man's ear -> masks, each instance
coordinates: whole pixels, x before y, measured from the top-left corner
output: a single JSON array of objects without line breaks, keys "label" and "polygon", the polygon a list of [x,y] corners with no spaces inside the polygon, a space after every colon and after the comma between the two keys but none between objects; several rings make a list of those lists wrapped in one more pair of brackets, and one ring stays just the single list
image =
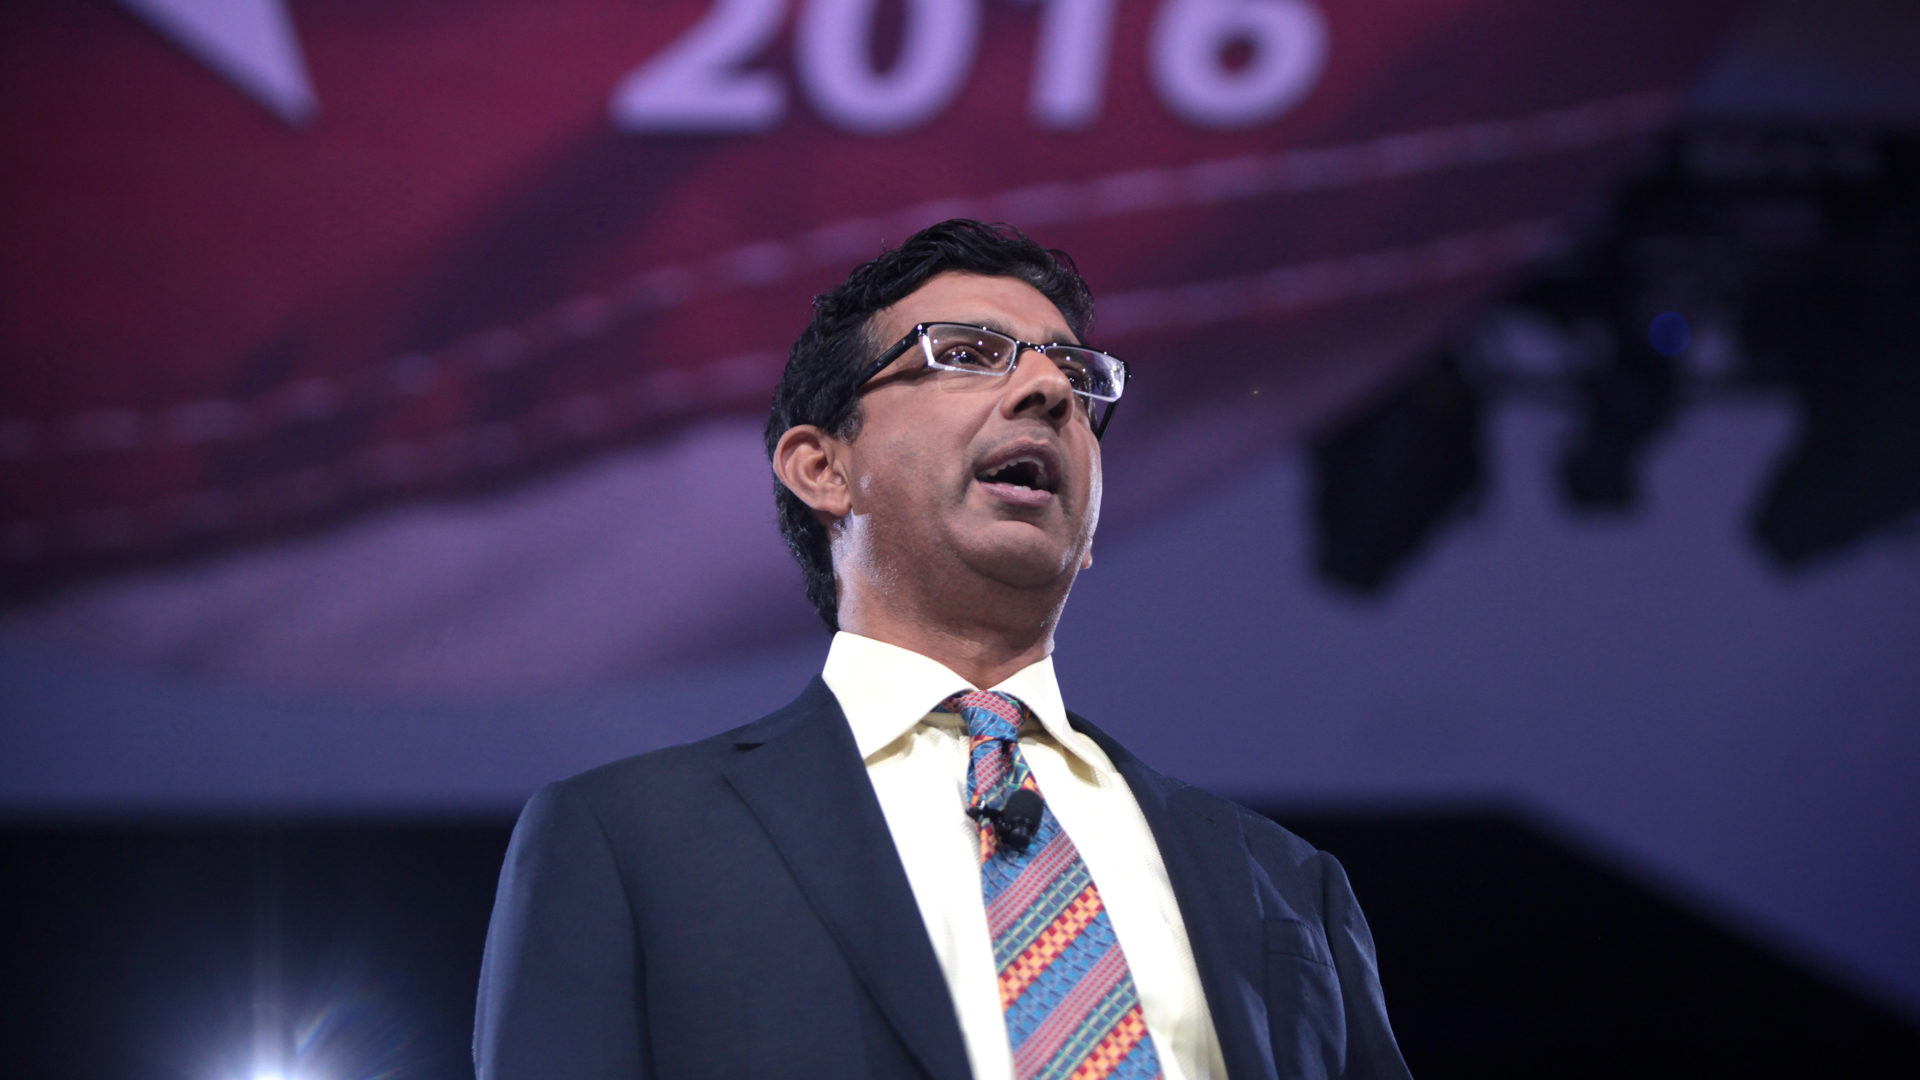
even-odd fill
[{"label": "man's ear", "polygon": [[1093,558],[1090,544],[1083,553],[1082,559],[1080,561],[1080,570],[1085,570],[1090,568],[1093,564]]},{"label": "man's ear", "polygon": [[850,486],[840,468],[839,451],[846,444],[814,425],[797,425],[788,429],[777,442],[772,459],[774,474],[787,489],[816,512],[840,519],[851,512]]}]

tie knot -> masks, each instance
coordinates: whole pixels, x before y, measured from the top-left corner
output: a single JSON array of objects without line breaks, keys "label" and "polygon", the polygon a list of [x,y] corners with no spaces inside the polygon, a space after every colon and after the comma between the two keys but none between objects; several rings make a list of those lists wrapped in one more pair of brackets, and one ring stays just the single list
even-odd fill
[{"label": "tie knot", "polygon": [[972,691],[954,695],[942,702],[940,710],[959,713],[971,738],[990,738],[1010,742],[1017,742],[1019,725],[1026,712],[1025,706],[1016,698],[1011,695],[995,691]]}]

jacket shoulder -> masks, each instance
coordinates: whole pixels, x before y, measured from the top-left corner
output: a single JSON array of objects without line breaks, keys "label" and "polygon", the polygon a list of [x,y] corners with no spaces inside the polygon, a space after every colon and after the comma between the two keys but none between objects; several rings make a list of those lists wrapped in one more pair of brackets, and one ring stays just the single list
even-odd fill
[{"label": "jacket shoulder", "polygon": [[1072,726],[1094,740],[1140,796],[1146,796],[1169,806],[1178,804],[1206,818],[1236,821],[1254,858],[1271,871],[1309,873],[1317,884],[1321,864],[1331,858],[1306,840],[1255,810],[1162,772],[1140,760],[1116,740],[1093,723],[1076,714],[1069,714]]},{"label": "jacket shoulder", "polygon": [[655,749],[597,766],[555,783],[576,793],[595,806],[606,806],[610,801],[627,802],[640,795],[653,799],[691,796],[718,783],[723,770],[742,748],[756,745],[792,724],[823,721],[841,717],[837,701],[817,675],[793,702],[755,720],[698,740]]},{"label": "jacket shoulder", "polygon": [[1212,813],[1237,819],[1249,850],[1257,862],[1273,871],[1309,873],[1317,884],[1323,863],[1332,858],[1329,854],[1266,815],[1233,800],[1175,779],[1167,778],[1167,782],[1182,788],[1192,805],[1208,808]]}]

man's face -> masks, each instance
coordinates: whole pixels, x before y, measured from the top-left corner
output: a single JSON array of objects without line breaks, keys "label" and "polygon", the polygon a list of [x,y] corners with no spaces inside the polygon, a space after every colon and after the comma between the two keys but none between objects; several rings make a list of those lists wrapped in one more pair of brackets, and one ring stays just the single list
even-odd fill
[{"label": "man's face", "polygon": [[[883,590],[902,575],[957,597],[983,580],[1021,589],[1066,587],[1087,560],[1101,500],[1100,454],[1085,407],[1051,359],[1024,349],[1013,373],[1002,378],[928,369],[916,347],[874,378],[863,395],[859,433],[845,448],[852,510],[842,525],[851,544],[838,551],[869,563],[861,569]],[[948,271],[872,318],[873,338],[884,348],[922,322],[952,322],[986,326],[1022,340],[1042,344],[1076,341],[1059,311],[1042,293],[1019,279]]]}]

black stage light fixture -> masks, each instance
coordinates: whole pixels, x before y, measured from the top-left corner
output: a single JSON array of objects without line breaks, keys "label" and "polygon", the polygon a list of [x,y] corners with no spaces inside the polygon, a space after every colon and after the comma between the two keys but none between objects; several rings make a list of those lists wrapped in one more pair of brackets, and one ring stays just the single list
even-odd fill
[{"label": "black stage light fixture", "polygon": [[1675,360],[1630,336],[1609,362],[1580,376],[1576,385],[1579,419],[1572,441],[1563,451],[1557,466],[1562,495],[1573,508],[1594,511],[1626,511],[1638,501],[1640,462],[1652,439],[1671,420],[1678,397],[1679,373]]},{"label": "black stage light fixture", "polygon": [[1920,514],[1920,278],[1910,253],[1905,273],[1888,273],[1885,265],[1862,273],[1860,259],[1842,260],[1757,290],[1745,334],[1797,400],[1802,420],[1793,444],[1769,474],[1748,526],[1760,547],[1783,568],[1798,569],[1854,543],[1873,532]]},{"label": "black stage light fixture", "polygon": [[1484,478],[1481,392],[1464,376],[1458,358],[1448,352],[1421,366],[1416,375],[1312,440],[1313,504],[1317,571],[1329,581],[1364,595],[1379,592],[1443,522],[1470,509]]}]

